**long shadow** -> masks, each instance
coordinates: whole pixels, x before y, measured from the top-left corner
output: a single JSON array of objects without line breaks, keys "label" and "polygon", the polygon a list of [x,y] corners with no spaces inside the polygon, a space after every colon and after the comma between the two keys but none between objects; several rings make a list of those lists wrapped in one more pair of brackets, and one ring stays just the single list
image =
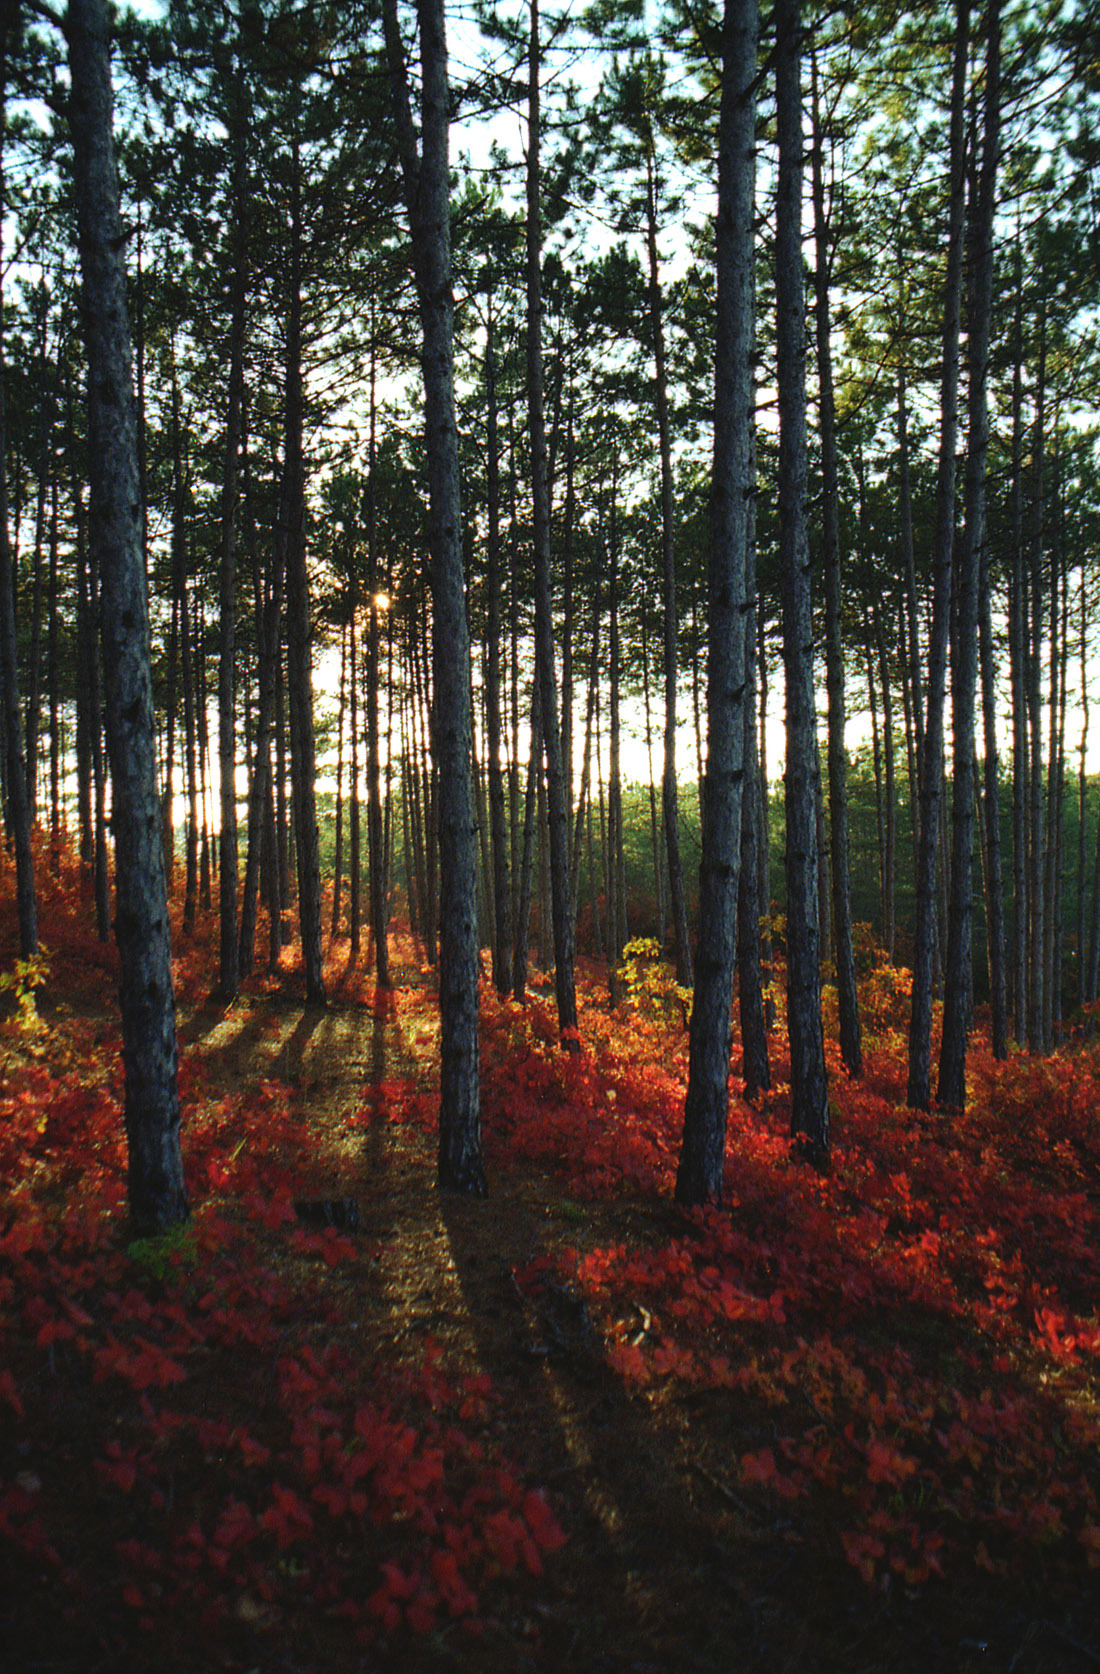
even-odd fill
[{"label": "long shadow", "polygon": [[[781,1550],[773,1575],[763,1530],[683,1467],[679,1414],[658,1423],[644,1395],[630,1393],[607,1359],[605,1343],[579,1292],[567,1283],[533,1281],[522,1271],[548,1244],[577,1231],[574,1220],[553,1222],[563,1191],[551,1177],[527,1177],[502,1169],[495,1174],[487,1203],[438,1194],[449,1258],[476,1355],[504,1400],[504,1440],[527,1480],[545,1486],[567,1524],[568,1546],[552,1560],[552,1575],[561,1577],[559,1596],[544,1617],[544,1637],[552,1665],[600,1669],[729,1671],[733,1655],[739,1670],[785,1668],[785,1649],[771,1633],[767,1598],[780,1596],[790,1553]],[[593,1218],[603,1219],[605,1205],[592,1205]]]}]

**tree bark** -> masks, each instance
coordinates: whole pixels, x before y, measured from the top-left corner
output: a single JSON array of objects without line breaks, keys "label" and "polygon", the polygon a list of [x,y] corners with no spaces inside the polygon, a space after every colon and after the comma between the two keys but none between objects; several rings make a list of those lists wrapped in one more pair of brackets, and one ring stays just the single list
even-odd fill
[{"label": "tree bark", "polygon": [[976,194],[968,225],[971,262],[967,332],[969,429],[966,471],[964,532],[954,569],[952,688],[953,721],[952,850],[943,1025],[937,1096],[940,1106],[961,1110],[966,1098],[965,1067],[971,1005],[972,928],[972,867],[976,786],[973,778],[980,580],[985,529],[985,483],[989,433],[987,394],[993,266],[993,226],[999,134],[999,0],[988,0],[983,153]]},{"label": "tree bark", "polygon": [[777,8],[776,88],[779,161],[776,229],[778,395],[780,426],[778,495],[780,514],[779,554],[786,684],[786,834],[788,1021],[791,1061],[791,1133],[798,1151],[817,1166],[827,1166],[830,1147],[828,1093],[821,1012],[816,799],[819,776],[814,695],[811,596],[805,509],[807,482],[805,391],[805,304],[802,258],[802,118],[801,77],[802,31],[799,0],[781,0]]},{"label": "tree bark", "polygon": [[937,489],[932,616],[929,638],[924,733],[919,772],[919,828],[916,879],[916,909],[907,1096],[911,1107],[929,1109],[931,1101],[931,1029],[936,907],[935,894],[943,770],[943,724],[954,546],[956,456],[958,420],[959,342],[966,176],[965,161],[965,100],[969,35],[969,0],[958,0],[951,104],[950,195],[942,347],[940,448]]},{"label": "tree bark", "polygon": [[485,699],[489,817],[491,841],[493,917],[493,980],[499,994],[506,998],[512,991],[512,925],[509,850],[501,756],[502,738],[501,695],[501,630],[500,493],[495,327],[491,281],[486,300],[485,376],[487,417],[487,607],[485,666]]},{"label": "tree bark", "polygon": [[234,257],[231,298],[228,400],[220,513],[218,729],[219,755],[219,997],[227,1001],[235,997],[239,989],[238,882],[238,854],[235,703],[237,509],[240,453],[243,425],[245,314],[247,287],[247,203],[248,185],[244,98],[239,73],[234,85],[233,242]]},{"label": "tree bark", "polygon": [[753,308],[756,68],[758,19],[756,0],[726,0],[723,27],[722,87],[719,126],[719,195],[716,228],[717,302],[713,463],[708,581],[707,753],[700,875],[700,925],[689,1036],[689,1073],[675,1197],[685,1205],[722,1200],[729,1090],[731,1015],[740,861],[746,687],[745,668],[745,590],[753,464]]},{"label": "tree bark", "polygon": [[301,177],[295,134],[292,190],[289,214],[290,262],[284,381],[284,458],[279,533],[285,549],[287,649],[287,690],[291,745],[291,765],[300,934],[307,1002],[324,1005],[320,862],[316,804],[316,770],[312,683],[310,605],[306,546],[304,460],[303,455],[304,399],[302,366]]},{"label": "tree bark", "polygon": [[531,450],[536,663],[541,699],[543,748],[545,760],[556,999],[560,1034],[567,1047],[577,1047],[577,1012],[575,991],[573,911],[570,899],[569,834],[556,683],[550,579],[550,508],[543,390],[540,171],[540,54],[538,0],[531,0],[528,64],[528,115],[526,247],[527,306],[526,335],[529,433]]},{"label": "tree bark", "polygon": [[395,0],[384,0],[384,23],[398,141],[405,184],[423,339],[423,367],[430,508],[430,553],[433,612],[434,717],[433,736],[439,779],[441,1088],[438,1173],[439,1185],[477,1196],[487,1192],[481,1144],[478,1038],[477,855],[471,772],[471,706],[468,633],[464,593],[459,456],[455,406],[448,151],[449,95],[443,0],[418,0],[422,81],[422,123],[419,149],[413,126]]},{"label": "tree bark", "polygon": [[1025,601],[1023,507],[1023,399],[1022,386],[1023,324],[1022,259],[1018,241],[1015,254],[1016,299],[1013,331],[1012,436],[1011,450],[1012,468],[1008,628],[1013,745],[1012,750],[1012,880],[1013,916],[1010,981],[1014,1038],[1021,1046],[1026,1038],[1028,984],[1027,979],[1027,729],[1024,644],[1025,638]]},{"label": "tree bark", "polygon": [[152,1234],[186,1219],[188,1208],[181,1160],[175,1015],[160,816],[156,783],[148,618],[145,592],[137,438],[118,187],[111,128],[112,104],[106,10],[101,0],[70,0],[67,19],[71,92],[69,106],[89,370],[89,415],[92,537],[101,575],[108,745],[111,760],[116,861],[116,935],[119,951],[130,1215],[136,1232]]},{"label": "tree bark", "polygon": [[374,298],[372,302],[368,481],[367,504],[368,609],[365,680],[367,723],[367,822],[369,877],[369,902],[377,984],[382,990],[390,987],[387,898],[387,860],[384,841],[380,755],[379,682],[379,595],[377,509],[377,403],[376,398],[377,336]]},{"label": "tree bark", "polygon": [[1044,864],[1047,837],[1044,823],[1041,669],[1044,588],[1043,573],[1045,462],[1046,330],[1045,320],[1041,321],[1033,453],[1035,483],[1029,567],[1025,575],[1024,621],[1026,630],[1023,657],[1025,707],[1028,721],[1027,826],[1028,999],[1026,1023],[1027,1045],[1033,1054],[1044,1051]]},{"label": "tree bark", "polygon": [[[771,1087],[763,990],[760,869],[766,863],[762,832],[762,768],[758,744],[756,706],[757,624],[759,605],[757,596],[755,492],[749,494],[747,504],[745,603],[745,680],[742,812],[741,823],[741,868],[738,891],[738,927],[737,950],[739,1010],[743,1056],[742,1071],[746,1098],[752,1099]],[[750,482],[755,484],[756,472],[755,424],[750,433]]]},{"label": "tree bark", "polygon": [[815,334],[819,395],[819,418],[822,482],[822,529],[828,722],[827,762],[832,859],[832,905],[841,1053],[850,1077],[862,1075],[861,1032],[853,948],[849,848],[844,655],[841,634],[841,570],[837,434],[832,362],[829,279],[829,233],[826,215],[821,124],[815,55],[811,60],[813,118],[812,177],[815,235]]},{"label": "tree bark", "polygon": [[618,1006],[620,995],[619,970],[624,942],[620,902],[623,868],[623,830],[620,750],[621,730],[620,697],[622,659],[619,616],[619,561],[617,515],[617,474],[613,464],[607,527],[608,602],[609,620],[609,741],[607,869],[609,994],[612,1008]]},{"label": "tree bark", "polygon": [[676,751],[678,677],[678,621],[677,616],[674,493],[666,347],[657,240],[657,192],[651,119],[646,129],[646,239],[648,262],[648,305],[654,357],[654,386],[661,482],[662,588],[665,722],[662,785],[662,804],[669,889],[678,983],[686,987],[692,985],[692,961],[679,833]]},{"label": "tree bark", "polygon": [[[8,527],[6,421],[3,301],[0,295],[0,676],[3,688],[3,730],[6,749],[6,777],[8,828],[15,846],[17,907],[21,953],[26,959],[38,951],[37,906],[31,839],[32,817],[23,749],[24,734],[21,721],[17,658],[17,641],[11,552]],[[6,197],[3,173],[3,149],[6,132],[7,8],[0,29],[0,225]]]}]

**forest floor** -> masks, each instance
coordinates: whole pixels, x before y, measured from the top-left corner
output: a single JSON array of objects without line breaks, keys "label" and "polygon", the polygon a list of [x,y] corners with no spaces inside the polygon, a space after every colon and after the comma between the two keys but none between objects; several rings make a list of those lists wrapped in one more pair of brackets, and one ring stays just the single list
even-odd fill
[{"label": "forest floor", "polygon": [[202,996],[211,948],[200,942],[179,962],[181,1085],[192,1223],[165,1240],[127,1243],[112,956],[63,923],[84,921],[58,894],[48,974],[32,1011],[24,978],[0,1030],[0,1660],[5,1670],[153,1671],[549,1670],[1070,1674],[1100,1666],[1100,1060],[1094,1047],[1001,1068],[976,1049],[977,1114],[951,1122],[903,1111],[891,1012],[903,1007],[904,978],[880,967],[867,991],[868,1073],[857,1091],[834,1075],[837,1156],[826,1178],[789,1157],[779,1036],[774,1090],[756,1111],[733,1100],[726,1209],[687,1215],[670,1201],[687,1044],[676,994],[656,966],[636,971],[635,998],[611,1015],[598,971],[582,972],[582,1052],[562,1053],[542,988],[523,1009],[483,992],[486,1201],[440,1195],[434,1184],[438,1019],[429,975],[409,937],[394,939],[394,990],[378,994],[335,944],[324,1010],[298,1002],[293,970],[257,982],[228,1009]]}]

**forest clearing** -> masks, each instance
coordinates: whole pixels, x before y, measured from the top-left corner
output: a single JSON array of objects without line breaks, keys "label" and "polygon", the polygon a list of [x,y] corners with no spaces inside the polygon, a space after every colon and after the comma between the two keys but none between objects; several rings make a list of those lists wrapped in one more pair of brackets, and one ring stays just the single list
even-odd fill
[{"label": "forest clearing", "polygon": [[[213,923],[177,937],[182,1135],[191,1220],[162,1238],[128,1243],[114,946],[96,941],[75,865],[40,870],[52,941],[36,976],[16,965],[13,916],[4,906],[1,968],[9,974],[0,1045],[0,1527],[5,1666],[15,1671],[464,1669],[1041,1671],[1077,1674],[1100,1661],[1100,1126],[1100,1041],[1080,1039],[1053,1056],[994,1062],[979,1029],[970,1055],[973,1097],[965,1114],[932,1115],[905,1109],[907,974],[880,963],[862,979],[868,1062],[859,1084],[833,1064],[833,1167],[823,1175],[792,1158],[782,1027],[773,1030],[774,1086],[754,1107],[732,1100],[723,1207],[684,1211],[671,1201],[688,1054],[671,972],[641,962],[630,994],[611,1012],[603,969],[581,963],[580,1053],[564,1051],[541,978],[524,1008],[481,985],[486,1200],[437,1190],[438,1017],[431,976],[407,932],[393,937],[393,991],[378,992],[339,939],[327,951],[328,1007],[308,1007],[291,957],[224,1006],[206,996]],[[330,1227],[295,1211],[333,1200]]]}]

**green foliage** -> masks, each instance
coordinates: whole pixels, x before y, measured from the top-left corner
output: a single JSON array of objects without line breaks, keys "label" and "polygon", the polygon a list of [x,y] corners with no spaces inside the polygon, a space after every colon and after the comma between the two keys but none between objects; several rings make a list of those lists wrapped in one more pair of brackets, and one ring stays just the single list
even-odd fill
[{"label": "green foliage", "polygon": [[186,1222],[175,1225],[163,1233],[133,1241],[127,1247],[128,1258],[161,1284],[174,1272],[184,1270],[189,1273],[194,1270],[198,1252],[196,1231],[193,1223]]}]

